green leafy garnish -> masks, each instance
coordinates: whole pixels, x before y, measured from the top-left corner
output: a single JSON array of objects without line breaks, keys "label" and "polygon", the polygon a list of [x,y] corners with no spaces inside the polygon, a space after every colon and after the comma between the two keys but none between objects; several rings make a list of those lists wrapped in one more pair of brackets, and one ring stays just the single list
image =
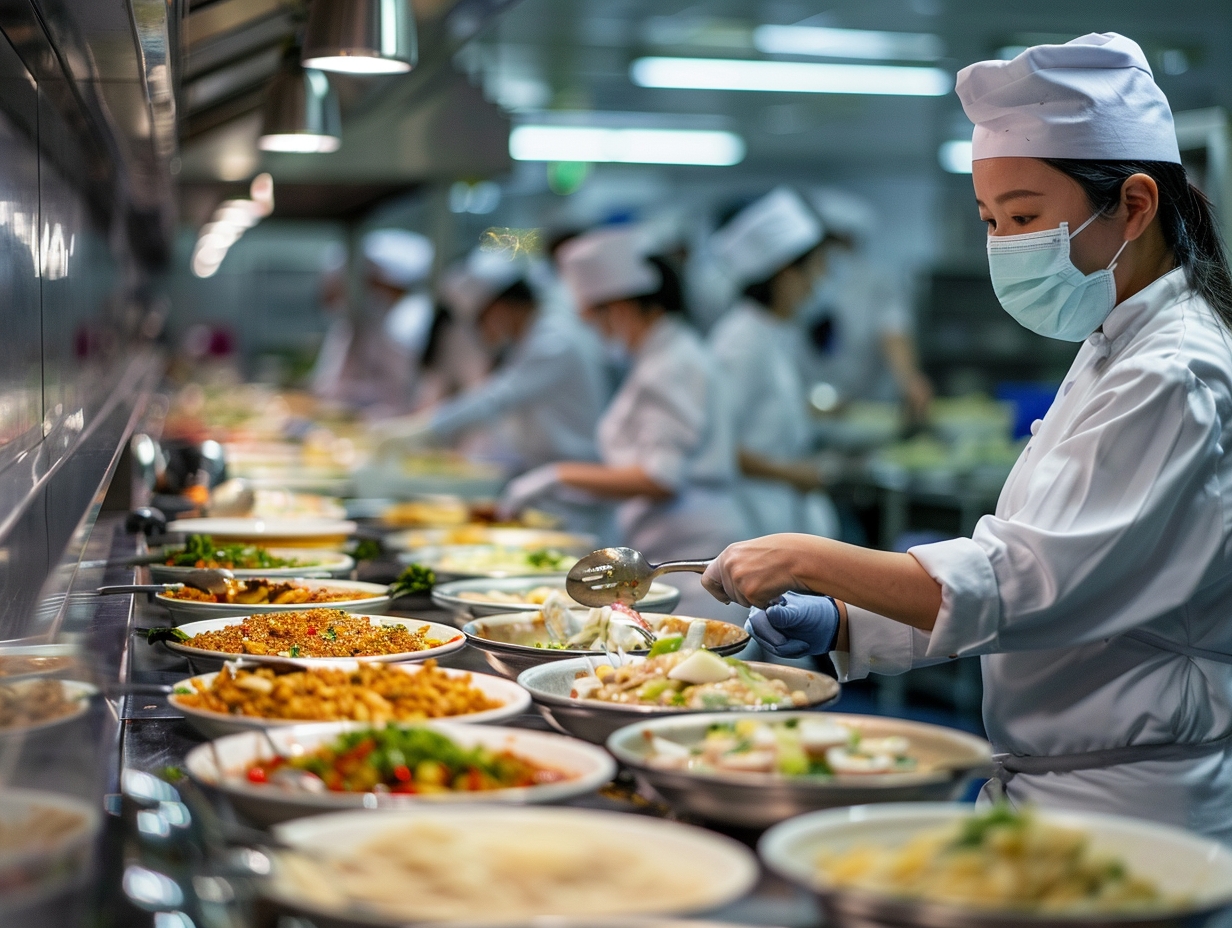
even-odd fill
[{"label": "green leafy garnish", "polygon": [[683,635],[675,634],[658,639],[649,651],[649,657],[653,658],[662,655],[676,652],[680,650],[685,640]]},{"label": "green leafy garnish", "polygon": [[958,836],[950,846],[955,849],[966,848],[975,848],[981,846],[992,831],[1005,828],[1020,829],[1026,826],[1027,821],[1026,817],[1015,811],[1006,803],[999,803],[987,812],[968,819],[963,822]]},{"label": "green leafy garnish", "polygon": [[167,566],[195,567],[199,564],[229,569],[268,569],[295,566],[305,566],[299,561],[275,556],[261,546],[240,544],[216,545],[210,535],[188,535],[183,549],[169,551],[166,562]]},{"label": "green leafy garnish", "polygon": [[288,652],[288,656],[292,658],[297,658],[301,656],[301,650],[299,645],[292,645]]},{"label": "green leafy garnish", "polygon": [[358,541],[355,547],[352,555],[356,561],[373,560],[379,558],[382,554],[382,548],[381,544],[378,540],[365,538]]},{"label": "green leafy garnish", "polygon": [[161,768],[156,775],[160,778],[168,782],[173,783],[177,782],[185,777],[184,771],[180,767],[168,765]]},{"label": "green leafy garnish", "polygon": [[335,628],[332,626],[328,626],[322,637],[326,640],[331,641],[337,641],[337,634]]},{"label": "green leafy garnish", "polygon": [[194,691],[192,688],[186,687],[177,687],[173,689],[173,695],[193,695]]},{"label": "green leafy garnish", "polygon": [[161,642],[184,642],[190,640],[190,636],[177,628],[165,627],[147,629],[146,636],[147,643],[152,645]]},{"label": "green leafy garnish", "polygon": [[526,559],[529,566],[539,569],[547,569],[558,570],[562,568],[567,558],[562,552],[552,549],[540,549],[528,553]]},{"label": "green leafy garnish", "polygon": [[434,571],[420,564],[411,564],[402,572],[389,589],[389,594],[393,598],[430,593],[436,581]]}]

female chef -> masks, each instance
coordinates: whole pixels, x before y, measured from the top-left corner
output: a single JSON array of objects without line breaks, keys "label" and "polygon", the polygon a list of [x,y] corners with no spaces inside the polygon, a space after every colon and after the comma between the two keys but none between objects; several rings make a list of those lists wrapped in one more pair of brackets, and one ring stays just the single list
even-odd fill
[{"label": "female chef", "polygon": [[[631,355],[632,368],[596,428],[600,463],[576,461],[547,465],[510,483],[503,505],[514,510],[551,488],[562,487],[601,498],[622,500],[616,516],[622,542],[640,550],[653,562],[671,559],[711,557],[730,543],[750,536],[731,492],[737,471],[731,410],[713,360],[700,338],[679,318],[683,304],[677,276],[663,260],[646,254],[640,229],[623,227],[595,231],[574,239],[562,248],[559,258],[561,273],[587,318],[609,342]],[[706,595],[695,575],[675,575],[682,589],[681,614],[732,618]]]},{"label": "female chef", "polygon": [[1169,107],[1138,44],[1111,32],[1027,50],[1012,61],[979,62],[959,73],[957,91],[975,127],[973,179],[979,212],[988,227],[988,256],[993,286],[1005,310],[1033,332],[1083,343],[1058,395],[1006,482],[995,515],[981,519],[972,537],[913,548],[907,555],[863,550],[822,539],[782,535],[732,546],[712,566],[703,581],[719,598],[754,605],[749,622],[763,645],[787,655],[830,652],[846,679],[969,655],[982,655],[986,727],[999,759],[998,780],[1010,800],[1158,818],[1232,842],[1232,453],[1232,280],[1206,201],[1185,179]]},{"label": "female chef", "polygon": [[759,535],[794,531],[836,537],[839,525],[833,504],[822,491],[817,464],[806,459],[812,437],[804,382],[797,363],[797,330],[790,320],[806,305],[825,266],[822,254],[823,228],[817,217],[793,190],[781,186],[743,209],[714,235],[709,247],[745,295],[716,323],[709,340],[731,394],[735,409],[741,477],[736,492],[752,530]]}]

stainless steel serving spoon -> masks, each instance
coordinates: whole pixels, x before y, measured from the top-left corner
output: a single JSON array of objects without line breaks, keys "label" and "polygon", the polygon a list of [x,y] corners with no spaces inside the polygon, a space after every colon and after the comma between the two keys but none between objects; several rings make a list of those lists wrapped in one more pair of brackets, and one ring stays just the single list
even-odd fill
[{"label": "stainless steel serving spoon", "polygon": [[566,580],[566,589],[569,596],[581,605],[599,607],[620,603],[631,606],[649,593],[654,578],[668,572],[683,572],[704,573],[712,559],[671,561],[656,565],[649,564],[639,551],[626,547],[609,547],[595,551],[579,560],[569,571]]},{"label": "stainless steel serving spoon", "polygon": [[147,592],[154,593],[163,593],[180,589],[187,586],[215,595],[223,595],[228,591],[227,581],[235,579],[233,573],[226,569],[193,569],[186,574],[182,582],[163,584],[142,584],[107,586],[96,589],[98,595]]}]

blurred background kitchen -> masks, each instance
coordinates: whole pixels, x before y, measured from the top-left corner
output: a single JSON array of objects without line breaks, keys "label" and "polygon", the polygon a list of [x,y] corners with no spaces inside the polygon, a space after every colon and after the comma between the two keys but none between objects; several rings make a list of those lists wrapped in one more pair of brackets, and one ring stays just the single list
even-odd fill
[{"label": "blurred background kitchen", "polygon": [[[509,572],[491,559],[516,555],[528,571],[558,572],[566,556],[551,545],[495,553],[468,544],[492,526],[580,533],[593,543],[632,543],[652,557],[704,557],[761,531],[807,530],[889,550],[968,533],[991,508],[1034,422],[1044,415],[1078,345],[1033,336],[998,307],[970,183],[971,127],[951,90],[961,66],[1094,31],[1117,31],[1139,41],[1172,105],[1184,163],[1228,229],[1232,219],[1232,12],[1226,0],[992,3],[973,0],[236,0],[0,0],[0,640],[87,646],[98,679],[130,680],[124,630],[134,619],[93,596],[144,530],[156,544],[169,521],[199,516],[350,519],[360,525],[347,544],[360,578],[388,582],[410,563],[456,577]],[[979,732],[979,664],[963,661],[845,687],[842,708],[938,719]],[[31,781],[79,795],[117,795],[119,721],[141,716],[135,703],[93,710],[99,738],[57,742],[53,764],[23,763]],[[741,623],[744,616],[707,598],[689,575],[681,609]]]}]

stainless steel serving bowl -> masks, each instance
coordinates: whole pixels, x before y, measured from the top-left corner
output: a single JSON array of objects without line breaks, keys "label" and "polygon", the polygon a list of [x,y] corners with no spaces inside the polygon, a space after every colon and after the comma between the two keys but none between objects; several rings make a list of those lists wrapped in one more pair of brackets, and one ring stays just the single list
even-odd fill
[{"label": "stainless steel serving bowl", "polygon": [[856,729],[867,737],[905,736],[911,741],[911,753],[921,768],[918,772],[828,777],[788,777],[778,774],[666,770],[648,763],[648,733],[688,747],[700,743],[711,725],[750,719],[773,721],[810,717],[811,712],[779,712],[770,720],[760,713],[714,713],[655,719],[626,726],[607,739],[608,751],[662,796],[672,809],[711,821],[751,828],[765,828],[797,815],[821,809],[869,803],[952,800],[958,798],[973,778],[991,775],[991,749],[987,742],[967,733],[928,724],[875,716],[828,714],[828,718]]},{"label": "stainless steel serving bowl", "polygon": [[[617,730],[633,723],[668,716],[674,717],[702,715],[700,711],[673,707],[614,704],[596,700],[572,698],[569,694],[576,676],[607,660],[602,657],[574,659],[542,664],[531,668],[518,675],[518,683],[528,690],[536,707],[548,722],[556,729],[594,743],[604,743]],[[750,662],[748,666],[768,678],[782,680],[790,689],[804,692],[807,698],[806,709],[818,709],[837,701],[841,687],[833,678],[817,672],[784,665]],[[764,710],[750,710],[746,707],[733,707],[732,713],[755,711],[772,714],[783,710],[767,706]]]},{"label": "stainless steel serving bowl", "polygon": [[973,814],[972,806],[954,803],[897,803],[820,811],[788,820],[767,831],[757,847],[764,865],[782,877],[815,893],[825,913],[825,924],[834,928],[1208,928],[1224,924],[1232,909],[1232,851],[1224,845],[1174,827],[1131,818],[1087,813],[1037,810],[1043,820],[1087,834],[1092,851],[1122,860],[1131,872],[1153,880],[1162,891],[1179,900],[1175,908],[1134,913],[1032,913],[990,908],[967,908],[863,890],[842,889],[826,883],[816,867],[820,852],[841,853],[852,846],[900,847],[920,832],[947,827]]},{"label": "stainless steel serving bowl", "polygon": [[[470,645],[483,652],[486,661],[494,671],[510,678],[518,678],[522,672],[545,663],[590,658],[603,659],[601,650],[563,649],[549,646],[552,640],[546,629],[542,617],[537,614],[516,613],[492,616],[467,623],[461,628]],[[656,629],[667,619],[682,619],[689,622],[700,621],[707,622],[706,647],[723,656],[735,655],[749,644],[749,634],[741,627],[718,621],[686,617],[649,615],[645,619]],[[646,650],[632,650],[629,654],[644,655]]]},{"label": "stainless steel serving bowl", "polygon": [[[530,603],[515,603],[479,600],[463,597],[466,593],[482,595],[492,591],[513,594],[524,594],[541,587],[550,587],[565,595],[565,584],[562,578],[524,577],[505,577],[461,580],[438,584],[431,593],[434,605],[476,618],[517,613],[534,613],[540,611],[541,605]],[[637,603],[638,611],[644,613],[670,613],[679,602],[681,593],[677,588],[664,583],[653,583],[645,598]]]}]

